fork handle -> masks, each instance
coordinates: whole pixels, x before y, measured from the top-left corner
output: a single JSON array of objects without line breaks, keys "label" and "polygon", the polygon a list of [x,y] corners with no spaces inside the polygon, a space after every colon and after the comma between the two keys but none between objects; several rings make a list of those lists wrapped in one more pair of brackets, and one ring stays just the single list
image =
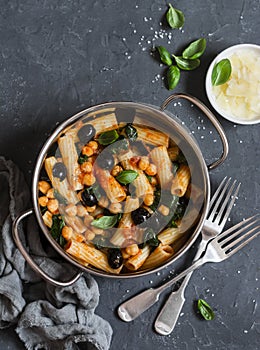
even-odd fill
[{"label": "fork handle", "polygon": [[[155,321],[154,325],[156,332],[162,335],[169,335],[173,330],[175,326],[181,312],[183,306],[185,302],[185,290],[188,284],[193,272],[186,275],[179,288],[175,291],[170,294],[167,300],[161,310]],[[196,261],[202,254],[206,248],[208,241],[204,236],[199,244],[198,249],[193,261]]]},{"label": "fork handle", "polygon": [[160,294],[165,290],[171,286],[189,273],[196,269],[208,261],[202,257],[191,265],[191,266],[175,277],[164,284],[156,288],[151,288],[143,292],[138,294],[132,298],[121,304],[118,309],[118,316],[124,321],[129,322],[133,320],[144,312],[156,303],[159,299]]}]

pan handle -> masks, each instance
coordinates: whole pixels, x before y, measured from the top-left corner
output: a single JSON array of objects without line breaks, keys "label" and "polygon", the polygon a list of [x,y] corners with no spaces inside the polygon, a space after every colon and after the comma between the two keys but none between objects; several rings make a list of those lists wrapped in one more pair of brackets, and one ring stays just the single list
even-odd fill
[{"label": "pan handle", "polygon": [[223,128],[217,119],[211,111],[198,99],[188,94],[181,93],[177,93],[171,95],[165,100],[161,106],[161,109],[164,110],[168,105],[170,103],[174,100],[181,98],[185,99],[191,102],[199,108],[208,118],[210,120],[217,131],[221,139],[223,148],[221,157],[216,161],[207,166],[209,170],[211,170],[222,164],[225,160],[228,154],[229,148],[228,141]]},{"label": "pan handle", "polygon": [[17,246],[17,247],[27,262],[33,270],[39,274],[46,281],[56,286],[62,287],[66,287],[71,285],[74,283],[82,276],[83,272],[80,272],[70,280],[65,282],[56,280],[51,277],[40,268],[33,260],[25,249],[21,241],[19,234],[19,230],[18,225],[19,227],[20,222],[28,216],[34,213],[33,209],[29,209],[23,213],[18,216],[15,220],[13,224],[13,230],[12,228],[13,236],[14,240]]}]

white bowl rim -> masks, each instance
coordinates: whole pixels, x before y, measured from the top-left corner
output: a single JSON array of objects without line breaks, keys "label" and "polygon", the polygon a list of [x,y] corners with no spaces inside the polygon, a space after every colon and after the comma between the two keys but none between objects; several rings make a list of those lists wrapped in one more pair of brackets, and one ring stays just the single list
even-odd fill
[{"label": "white bowl rim", "polygon": [[260,123],[260,114],[257,119],[249,120],[238,118],[234,116],[227,113],[216,104],[212,91],[211,76],[214,65],[219,61],[224,58],[228,58],[231,54],[239,50],[249,49],[253,49],[257,51],[259,51],[259,56],[260,54],[260,45],[244,43],[245,44],[237,44],[227,48],[220,52],[212,61],[208,69],[206,74],[205,87],[207,96],[209,101],[215,110],[224,118],[236,124],[251,125]]}]

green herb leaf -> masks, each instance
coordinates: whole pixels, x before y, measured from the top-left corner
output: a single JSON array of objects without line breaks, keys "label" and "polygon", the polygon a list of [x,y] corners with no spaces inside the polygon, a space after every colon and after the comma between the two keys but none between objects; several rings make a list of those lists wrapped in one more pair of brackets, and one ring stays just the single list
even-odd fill
[{"label": "green herb leaf", "polygon": [[162,62],[163,63],[169,66],[173,65],[172,64],[172,60],[171,55],[163,46],[161,46],[157,47],[157,48],[160,55],[160,58]]},{"label": "green herb leaf", "polygon": [[93,226],[98,228],[105,229],[111,228],[115,226],[118,220],[118,216],[116,215],[112,215],[114,216],[103,216],[99,218],[92,221],[91,224]]},{"label": "green herb leaf", "polygon": [[40,206],[40,210],[42,215],[44,215],[47,210],[48,212],[48,210],[47,206]]},{"label": "green herb leaf", "polygon": [[167,12],[166,17],[168,23],[171,28],[179,28],[183,27],[185,19],[183,12],[177,9],[173,8],[171,4],[169,4],[169,8]]},{"label": "green herb leaf", "polygon": [[180,71],[178,67],[174,65],[173,65],[168,68],[167,76],[168,86],[169,90],[173,90],[177,85],[180,79]]},{"label": "green herb leaf", "polygon": [[52,216],[52,226],[50,231],[53,238],[59,243],[60,243],[60,238],[62,230],[62,229],[65,225],[65,223],[61,215],[59,214]]},{"label": "green herb leaf", "polygon": [[175,175],[179,167],[179,163],[175,162],[172,162],[172,171],[174,175]]},{"label": "green herb leaf", "polygon": [[192,70],[196,69],[200,64],[200,60],[198,59],[186,59],[182,57],[173,55],[177,64],[177,65],[180,69],[189,71]]},{"label": "green herb leaf", "polygon": [[204,300],[203,299],[199,299],[198,302],[198,309],[203,317],[207,320],[213,320],[215,315],[212,309],[208,303]]},{"label": "green herb leaf", "polygon": [[131,141],[135,141],[137,139],[138,135],[138,133],[135,127],[132,126],[134,125],[130,124],[130,123],[125,126],[125,131],[126,135]]},{"label": "green herb leaf", "polygon": [[86,155],[80,154],[78,158],[78,162],[80,165],[83,164],[83,163],[88,161],[88,156]]},{"label": "green herb leaf", "polygon": [[232,71],[231,62],[228,60],[230,59],[223,59],[216,64],[215,65],[213,69],[211,79],[213,87],[214,86],[216,86],[221,85],[225,83],[229,80]]},{"label": "green herb leaf", "polygon": [[123,170],[125,171],[121,171],[117,177],[116,175],[116,180],[122,184],[125,185],[132,183],[139,175],[138,172],[137,172],[133,170]]},{"label": "green herb leaf", "polygon": [[159,204],[161,196],[161,191],[160,189],[156,189],[154,192],[154,200],[151,206],[148,207],[150,208],[154,211],[156,210]]},{"label": "green herb leaf", "polygon": [[54,197],[57,199],[60,204],[68,205],[67,204],[67,200],[56,190],[54,190]]},{"label": "green herb leaf", "polygon": [[119,136],[116,130],[112,130],[105,132],[101,133],[97,139],[98,143],[102,145],[107,145],[111,144],[116,141],[119,137]]},{"label": "green herb leaf", "polygon": [[149,228],[145,230],[143,238],[143,243],[142,243],[139,245],[141,249],[147,244],[148,245],[153,248],[157,248],[155,247],[159,246],[160,242],[157,237],[155,233],[152,228]]},{"label": "green herb leaf", "polygon": [[110,149],[113,154],[117,154],[119,152],[127,150],[129,146],[129,144],[126,138],[122,135],[120,135],[117,141],[112,144]]},{"label": "green herb leaf", "polygon": [[99,250],[103,248],[105,248],[109,245],[109,241],[108,243],[107,238],[101,235],[96,235],[92,241],[92,242],[95,246],[95,248]]},{"label": "green herb leaf", "polygon": [[183,58],[188,59],[196,59],[202,56],[206,48],[206,40],[205,38],[201,38],[193,42],[183,51],[182,56]]}]

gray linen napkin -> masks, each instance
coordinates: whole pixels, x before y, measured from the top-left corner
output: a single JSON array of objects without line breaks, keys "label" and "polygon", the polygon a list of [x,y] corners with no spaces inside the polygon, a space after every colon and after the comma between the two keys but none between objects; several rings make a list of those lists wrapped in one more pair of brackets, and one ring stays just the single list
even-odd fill
[{"label": "gray linen napkin", "polygon": [[[11,325],[16,325],[16,332],[25,345],[26,349],[56,349],[79,349],[80,343],[84,343],[84,349],[91,349],[105,350],[109,349],[112,335],[112,330],[108,322],[97,316],[94,312],[99,300],[99,292],[97,284],[90,275],[85,274],[72,286],[63,288],[53,286],[41,280],[28,265],[16,247],[12,238],[12,224],[17,215],[30,207],[30,192],[24,179],[23,175],[13,162],[0,157],[0,282],[0,330]],[[43,246],[44,241],[35,220],[32,216],[27,222],[25,232],[21,231],[21,239],[35,261],[52,277],[66,280],[75,274],[75,270],[71,265],[60,260],[56,253],[50,245]]]}]

